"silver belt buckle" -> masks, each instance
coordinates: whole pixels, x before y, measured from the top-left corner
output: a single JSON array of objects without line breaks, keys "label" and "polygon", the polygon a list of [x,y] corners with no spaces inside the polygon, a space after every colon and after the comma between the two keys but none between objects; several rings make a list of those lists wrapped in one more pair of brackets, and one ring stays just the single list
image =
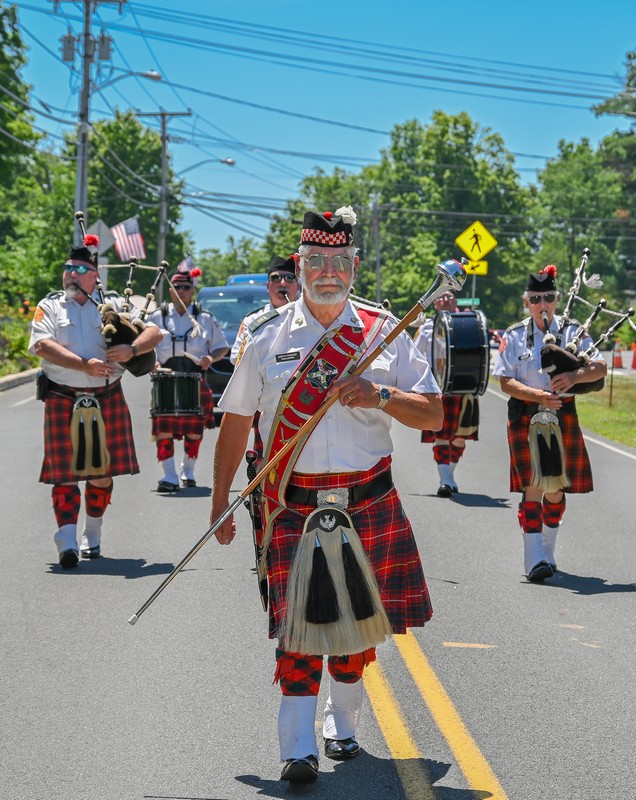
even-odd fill
[{"label": "silver belt buckle", "polygon": [[323,490],[317,490],[317,503],[318,507],[327,505],[343,509],[347,508],[349,504],[349,489],[345,487],[340,487],[338,488]]}]

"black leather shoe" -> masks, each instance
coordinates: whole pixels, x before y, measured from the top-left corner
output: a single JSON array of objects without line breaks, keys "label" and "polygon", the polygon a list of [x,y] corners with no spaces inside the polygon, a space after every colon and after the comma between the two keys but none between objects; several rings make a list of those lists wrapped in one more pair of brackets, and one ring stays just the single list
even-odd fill
[{"label": "black leather shoe", "polygon": [[183,487],[188,488],[192,488],[197,486],[196,481],[195,479],[191,479],[181,478],[181,483]]},{"label": "black leather shoe", "polygon": [[547,578],[551,577],[554,573],[552,566],[547,561],[541,561],[531,569],[527,576],[528,581],[536,583],[541,583]]},{"label": "black leather shoe", "polygon": [[351,737],[342,740],[338,740],[327,738],[324,741],[324,747],[325,755],[331,759],[336,760],[344,760],[353,758],[358,755],[361,749],[355,738]]},{"label": "black leather shoe", "polygon": [[448,498],[452,496],[452,489],[449,485],[445,484],[441,484],[436,492],[438,497]]},{"label": "black leather shoe", "polygon": [[311,783],[315,782],[318,776],[318,761],[315,756],[310,755],[304,758],[286,760],[281,773],[281,780],[284,780],[295,783]]},{"label": "black leather shoe", "polygon": [[79,560],[78,553],[75,549],[68,549],[63,551],[59,555],[59,562],[60,566],[64,569],[69,569],[76,568]]},{"label": "black leather shoe", "polygon": [[179,485],[165,480],[161,480],[158,484],[157,491],[159,493],[165,493],[178,492],[180,489]]},{"label": "black leather shoe", "polygon": [[98,545],[93,547],[85,548],[80,549],[80,554],[82,558],[87,559],[95,559],[101,557],[101,553],[100,546]]}]

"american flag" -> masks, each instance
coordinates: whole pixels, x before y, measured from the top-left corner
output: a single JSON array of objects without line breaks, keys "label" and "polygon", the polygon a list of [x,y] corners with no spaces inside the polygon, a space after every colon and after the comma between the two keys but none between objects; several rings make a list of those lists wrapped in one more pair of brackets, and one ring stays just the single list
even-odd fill
[{"label": "american flag", "polygon": [[121,260],[128,260],[133,257],[143,259],[146,257],[145,247],[139,226],[137,217],[135,216],[115,225],[110,229],[115,239],[115,244],[118,255]]},{"label": "american flag", "polygon": [[187,255],[186,258],[177,265],[177,271],[182,272],[188,272],[195,268],[195,264],[191,256],[192,255]]}]

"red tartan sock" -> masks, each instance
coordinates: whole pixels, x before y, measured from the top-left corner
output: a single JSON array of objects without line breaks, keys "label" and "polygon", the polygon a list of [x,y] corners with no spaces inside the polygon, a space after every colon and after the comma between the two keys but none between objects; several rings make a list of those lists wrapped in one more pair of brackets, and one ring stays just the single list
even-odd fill
[{"label": "red tartan sock", "polygon": [[446,443],[442,445],[436,444],[433,447],[433,455],[435,463],[447,465],[451,463],[451,452],[450,445]]},{"label": "red tartan sock", "polygon": [[85,511],[87,516],[95,518],[99,518],[103,516],[110,502],[113,486],[112,479],[108,487],[98,487],[87,481],[86,483],[84,496],[85,506]]},{"label": "red tartan sock", "polygon": [[277,648],[276,653],[277,665],[273,683],[279,682],[284,696],[314,696],[318,694],[322,673],[323,661],[322,656],[305,655],[297,653],[291,653]]},{"label": "red tartan sock", "polygon": [[544,523],[547,527],[554,528],[558,527],[563,517],[566,506],[566,499],[564,494],[562,500],[556,503],[552,503],[543,498],[543,519]]},{"label": "red tartan sock", "polygon": [[328,661],[328,669],[330,674],[337,682],[346,683],[354,683],[361,679],[365,666],[376,660],[376,649],[373,647],[359,653],[347,656],[329,656]]},{"label": "red tartan sock", "polygon": [[202,439],[192,439],[185,435],[184,440],[184,450],[187,457],[195,459],[199,456],[198,455]]},{"label": "red tartan sock", "polygon": [[465,445],[461,447],[456,446],[451,442],[449,446],[450,452],[450,464],[457,464],[463,455],[465,450]]},{"label": "red tartan sock", "polygon": [[63,485],[55,484],[52,489],[52,500],[53,508],[57,523],[59,528],[65,525],[77,523],[81,500],[81,493],[78,485]]},{"label": "red tartan sock", "polygon": [[542,533],[543,521],[542,506],[541,502],[525,500],[519,503],[518,512],[518,517],[519,523],[524,533]]},{"label": "red tartan sock", "polygon": [[174,456],[174,440],[170,438],[164,438],[159,440],[156,442],[157,456],[157,460],[160,462],[164,461]]}]

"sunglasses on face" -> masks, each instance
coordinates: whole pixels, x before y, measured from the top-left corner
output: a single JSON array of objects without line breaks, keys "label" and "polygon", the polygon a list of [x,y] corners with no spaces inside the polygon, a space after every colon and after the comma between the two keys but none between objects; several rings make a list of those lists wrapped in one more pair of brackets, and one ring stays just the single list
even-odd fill
[{"label": "sunglasses on face", "polygon": [[92,272],[96,271],[94,268],[84,265],[64,264],[64,271],[69,273],[74,272],[80,275],[84,275],[88,272]]},{"label": "sunglasses on face", "polygon": [[352,261],[349,257],[342,255],[335,255],[331,256],[323,254],[314,254],[303,258],[305,262],[311,270],[317,270],[324,269],[329,261],[330,261],[335,270],[342,272],[351,270],[352,265]]},{"label": "sunglasses on face", "polygon": [[275,273],[269,274],[269,280],[274,283],[279,283],[282,281],[289,283],[296,280],[296,276],[290,273],[285,273],[281,274]]},{"label": "sunglasses on face", "polygon": [[188,291],[194,288],[193,286],[189,285],[182,284],[174,285],[174,289],[178,291]]},{"label": "sunglasses on face", "polygon": [[547,293],[542,295],[537,294],[533,295],[529,295],[527,298],[532,305],[536,305],[542,302],[549,303],[547,304],[554,303],[558,296],[554,293]]}]

